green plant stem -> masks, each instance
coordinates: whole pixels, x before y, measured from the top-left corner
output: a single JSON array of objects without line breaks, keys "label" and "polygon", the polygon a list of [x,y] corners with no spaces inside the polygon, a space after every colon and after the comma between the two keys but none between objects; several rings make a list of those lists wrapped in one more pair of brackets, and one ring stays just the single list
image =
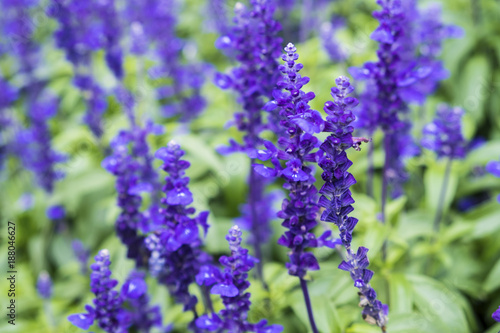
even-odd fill
[{"label": "green plant stem", "polygon": [[446,191],[448,184],[451,171],[452,162],[452,158],[448,158],[446,165],[446,167],[443,181],[440,192],[438,204],[435,216],[433,225],[433,229],[437,234],[438,230],[439,232],[440,222],[442,218],[444,202],[446,194]]},{"label": "green plant stem", "polygon": [[[381,205],[381,220],[382,224],[386,224],[386,206],[388,186],[387,175],[387,168],[389,161],[388,150],[389,152],[390,139],[389,134],[388,136],[386,132],[384,139],[384,143],[385,157],[382,175],[382,182]],[[382,248],[382,259],[384,263],[387,258],[387,239],[385,239]]]}]

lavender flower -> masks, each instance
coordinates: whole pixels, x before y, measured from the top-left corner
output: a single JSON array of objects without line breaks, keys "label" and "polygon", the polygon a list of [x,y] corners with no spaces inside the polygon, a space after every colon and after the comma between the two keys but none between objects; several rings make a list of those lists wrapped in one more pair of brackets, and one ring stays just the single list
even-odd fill
[{"label": "lavender flower", "polygon": [[336,32],[345,25],[344,19],[335,17],[330,22],[326,22],[321,25],[319,34],[322,41],[323,46],[332,61],[339,62],[345,60],[346,56],[345,52],[341,49],[336,36]]},{"label": "lavender flower", "polygon": [[137,135],[142,136],[142,130],[137,127],[130,131],[121,131],[111,144],[113,150],[112,154],[103,160],[102,165],[105,169],[117,177],[116,186],[118,194],[118,205],[122,210],[116,222],[116,231],[121,240],[128,247],[127,257],[135,260],[137,267],[146,267],[149,253],[144,242],[145,236],[139,234],[140,229],[145,232],[150,230],[150,222],[146,215],[141,211],[142,199],[141,192],[146,191],[152,191],[153,185],[148,182],[152,179],[144,179],[142,172],[145,166],[141,162],[141,158],[148,160],[148,154],[147,145],[138,149],[128,147],[131,145],[137,145]]},{"label": "lavender flower", "polygon": [[166,184],[162,190],[166,195],[161,201],[163,205],[159,212],[162,219],[155,232],[147,237],[145,243],[151,254],[149,258],[149,266],[151,274],[157,278],[160,283],[167,286],[171,294],[177,302],[184,305],[184,311],[194,311],[196,318],[195,306],[198,299],[189,292],[189,285],[194,282],[194,277],[198,272],[201,265],[210,261],[210,257],[200,250],[201,240],[199,236],[199,226],[203,229],[206,235],[208,228],[207,220],[208,212],[202,212],[195,217],[191,217],[195,214],[195,209],[189,206],[193,201],[193,197],[188,187],[189,178],[185,176],[185,170],[190,166],[189,162],[181,159],[184,152],[177,143],[171,141],[167,146],[159,149],[154,156],[164,162],[162,169],[169,174],[165,179]]},{"label": "lavender flower", "polygon": [[98,1],[94,0],[85,2],[74,0],[66,1],[56,0],[49,9],[49,15],[58,20],[60,27],[55,33],[54,37],[58,46],[66,51],[67,59],[77,67],[81,65],[88,66],[92,52],[101,49],[105,49],[105,58],[109,68],[118,79],[122,78],[123,74],[121,49],[119,44],[121,33],[121,28],[119,22],[114,0],[106,1]]},{"label": "lavender flower", "polygon": [[11,125],[12,121],[7,113],[7,108],[11,106],[14,101],[18,98],[18,91],[7,82],[0,77],[0,171],[3,169],[4,163],[6,159],[7,153],[10,149],[10,139],[7,132],[7,128]]},{"label": "lavender flower", "polygon": [[[496,177],[499,177],[500,179],[500,161],[490,161],[486,166],[486,171],[490,173]],[[500,194],[497,198],[497,199],[500,204]]]},{"label": "lavender flower", "polygon": [[275,333],[282,332],[283,327],[276,325],[266,326],[267,322],[265,319],[256,324],[252,324],[247,321],[248,312],[251,304],[250,299],[251,294],[246,291],[251,284],[247,281],[249,271],[253,268],[257,260],[248,254],[248,250],[241,247],[242,237],[241,239],[242,232],[236,224],[230,229],[226,239],[228,241],[231,252],[231,256],[222,256],[219,261],[225,267],[223,275],[218,271],[205,274],[202,272],[196,277],[199,284],[213,285],[211,289],[211,293],[220,295],[223,301],[225,308],[217,314],[207,315],[202,316],[196,320],[196,324],[199,328],[211,331],[216,331],[227,330],[227,332],[246,332]]},{"label": "lavender flower", "polygon": [[72,249],[75,256],[78,260],[80,264],[81,268],[81,272],[85,274],[87,273],[87,264],[90,253],[89,251],[80,240],[76,239],[72,241]]},{"label": "lavender flower", "polygon": [[105,249],[99,252],[95,257],[95,263],[91,265],[91,291],[95,294],[94,305],[85,305],[86,313],[69,315],[68,319],[73,325],[84,330],[88,330],[96,320],[101,329],[109,333],[116,333],[127,332],[130,324],[130,314],[122,308],[123,298],[114,288],[117,284],[117,280],[111,279],[109,251]]},{"label": "lavender flower", "polygon": [[[231,27],[228,34],[219,38],[215,45],[239,62],[239,66],[232,69],[229,74],[216,73],[215,84],[224,89],[232,89],[237,93],[238,101],[243,106],[243,112],[236,113],[233,122],[244,135],[242,144],[236,143],[233,139],[230,146],[218,150],[222,153],[245,152],[251,157],[251,165],[259,155],[258,150],[263,143],[259,133],[266,128],[262,118],[261,111],[266,101],[272,97],[272,91],[277,81],[278,73],[274,70],[278,65],[276,60],[280,53],[281,38],[277,35],[282,26],[272,18],[276,7],[272,1],[252,0],[250,9],[239,3],[235,6],[235,25]],[[269,240],[271,233],[269,224],[272,201],[272,197],[264,194],[268,181],[263,177],[251,169],[248,181],[249,187],[248,205],[243,206],[240,225],[250,231],[252,236],[249,242],[254,248],[255,255],[259,261],[257,265],[257,274],[262,281],[262,252],[261,247]]]},{"label": "lavender flower", "polygon": [[433,122],[426,125],[423,129],[422,145],[427,149],[435,151],[438,158],[446,157],[452,159],[463,159],[466,154],[466,143],[461,130],[461,120],[464,113],[463,109],[456,107],[450,107],[444,104],[442,104],[437,107],[436,117]]},{"label": "lavender flower", "polygon": [[45,96],[32,105],[29,114],[31,121],[31,126],[27,129],[21,130],[17,135],[16,140],[12,149],[20,155],[21,160],[26,168],[33,172],[38,183],[46,192],[52,192],[55,182],[64,176],[63,172],[56,169],[56,164],[66,160],[65,156],[53,150],[51,146],[51,137],[47,122],[50,118],[54,116],[57,110],[57,101],[53,98]]},{"label": "lavender flower", "polygon": [[[192,44],[188,44],[176,36],[176,13],[179,1],[173,0],[154,0],[146,2],[128,2],[125,12],[128,21],[133,23],[130,29],[133,51],[138,54],[146,54],[148,50],[146,46],[148,42],[153,45],[154,54],[158,64],[148,71],[154,81],[155,79],[159,99],[163,100],[162,112],[165,117],[179,117],[180,121],[187,122],[196,117],[203,109],[206,103],[200,92],[204,80],[203,73],[206,68],[205,64],[201,64],[194,61],[194,52]],[[183,49],[187,55],[187,64],[183,63],[181,56]],[[164,80],[167,76],[172,83],[165,86]]]},{"label": "lavender flower", "polygon": [[37,291],[40,297],[44,299],[50,299],[52,295],[52,282],[50,276],[46,271],[42,271],[39,275],[38,278],[36,288],[37,286]]},{"label": "lavender flower", "polygon": [[495,321],[500,322],[500,306],[492,315],[492,317]]},{"label": "lavender flower", "polygon": [[[57,0],[53,3],[48,14],[58,20],[60,28],[54,34],[57,46],[65,50],[67,59],[75,66],[77,74],[74,79],[74,85],[81,90],[87,105],[87,109],[84,119],[92,132],[98,138],[102,136],[103,131],[101,118],[107,106],[104,92],[94,80],[90,74],[93,52],[106,46],[107,35],[114,35],[110,29],[117,28],[112,25],[105,16],[101,16],[103,12],[112,13],[113,1],[108,1],[104,4],[95,4],[91,1],[84,3],[72,0],[65,2]],[[121,52],[117,50],[116,42],[108,46],[109,50],[105,56],[118,79],[122,77],[121,60],[114,57]],[[117,18],[109,17],[111,23],[115,22]],[[103,5],[106,9],[101,8]]]},{"label": "lavender flower", "polygon": [[161,329],[162,332],[170,332],[171,327],[162,328],[162,318],[160,306],[149,306],[149,296],[147,292],[147,285],[145,281],[145,273],[141,272],[133,271],[121,288],[121,295],[128,304],[130,311],[131,323],[129,329],[144,333],[148,333],[155,327]]},{"label": "lavender flower", "polygon": [[51,219],[52,220],[60,220],[65,218],[66,214],[64,207],[60,205],[55,205],[49,207],[46,212],[47,218]]},{"label": "lavender flower", "polygon": [[359,288],[361,300],[359,305],[363,307],[362,316],[367,322],[378,325],[384,332],[387,321],[388,306],[381,303],[377,298],[377,294],[369,283],[374,273],[367,269],[369,262],[366,255],[368,249],[360,246],[356,252],[351,248],[352,232],[358,221],[357,219],[348,215],[354,210],[352,206],[354,202],[349,188],[356,183],[354,176],[347,171],[352,164],[345,151],[351,147],[358,149],[360,143],[368,139],[352,137],[353,128],[350,124],[356,119],[351,109],[358,105],[358,99],[346,96],[353,92],[354,88],[347,77],[342,76],[336,79],[336,87],[332,88],[331,93],[334,100],[325,103],[324,110],[327,114],[325,132],[332,132],[320,146],[321,151],[319,165],[323,170],[322,178],[325,182],[320,191],[321,197],[318,204],[325,208],[321,216],[322,221],[334,223],[339,228],[341,241],[347,251],[345,259],[338,268],[349,272],[354,282],[354,286]]},{"label": "lavender flower", "polygon": [[[258,164],[254,165],[254,170],[265,177],[279,176],[285,180],[283,187],[289,191],[289,199],[283,200],[282,209],[277,216],[284,219],[283,226],[288,229],[278,240],[278,244],[290,248],[289,254],[290,262],[286,264],[290,275],[296,276],[300,279],[313,332],[317,332],[308,295],[306,282],[304,278],[308,270],[319,270],[319,265],[314,255],[306,249],[325,245],[333,248],[335,246],[329,239],[331,232],[326,232],[319,239],[312,233],[312,229],[317,225],[316,216],[319,210],[317,202],[317,190],[314,185],[315,180],[313,168],[308,165],[307,161],[315,161],[317,155],[313,151],[318,145],[318,139],[312,135],[320,132],[325,128],[325,124],[319,112],[311,109],[307,103],[315,97],[313,92],[306,93],[302,90],[303,86],[309,82],[309,78],[301,76],[298,72],[303,68],[302,64],[295,62],[299,57],[293,44],[289,43],[285,48],[286,54],[281,56],[285,64],[278,67],[283,74],[277,85],[281,90],[277,90],[273,93],[275,100],[266,104],[265,110],[279,113],[281,130],[278,140],[279,151],[271,142],[266,142],[267,150],[260,154],[260,160],[271,160],[274,168]],[[281,166],[279,159],[286,161],[286,167]]]}]

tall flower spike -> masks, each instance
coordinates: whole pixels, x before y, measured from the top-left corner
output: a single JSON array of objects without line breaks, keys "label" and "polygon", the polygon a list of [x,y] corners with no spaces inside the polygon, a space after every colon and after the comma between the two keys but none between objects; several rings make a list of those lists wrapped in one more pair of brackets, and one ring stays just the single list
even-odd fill
[{"label": "tall flower spike", "polygon": [[11,141],[12,139],[8,132],[8,128],[12,125],[12,120],[7,110],[14,102],[18,98],[18,94],[17,90],[13,87],[0,76],[0,173],[2,170],[8,153],[11,149],[12,143]]},{"label": "tall flower spike", "polygon": [[[148,232],[154,228],[156,213],[153,211],[158,209],[154,191],[159,187],[156,173],[152,167],[152,160],[146,140],[147,134],[159,134],[161,129],[149,121],[144,128],[134,125],[131,130],[120,132],[111,144],[113,150],[112,154],[103,160],[102,167],[117,177],[116,184],[116,189],[118,193],[118,205],[122,210],[116,222],[117,233],[121,240],[128,248],[127,256],[136,261],[136,267],[147,267],[147,261],[150,254],[144,242],[145,237],[138,232]],[[149,211],[141,212],[142,199],[141,194],[144,192],[153,192],[153,201]]]},{"label": "tall flower spike", "polygon": [[[268,149],[260,154],[262,160],[270,159],[274,168],[258,164],[254,164],[254,170],[265,177],[279,176],[285,180],[283,187],[289,192],[289,198],[283,200],[282,208],[277,217],[284,219],[282,224],[287,230],[277,243],[290,249],[289,255],[290,261],[286,266],[290,275],[297,276],[300,280],[306,303],[313,332],[317,332],[313,316],[306,283],[304,278],[308,270],[319,270],[319,265],[314,255],[306,249],[325,245],[334,248],[333,243],[328,240],[331,231],[318,238],[312,233],[312,229],[317,225],[316,217],[319,210],[317,202],[317,190],[315,186],[314,170],[307,162],[316,160],[316,153],[312,152],[318,145],[318,139],[312,134],[321,132],[325,126],[323,119],[318,111],[310,109],[308,102],[315,97],[313,92],[305,93],[301,88],[310,81],[308,77],[303,77],[298,73],[304,66],[296,61],[299,57],[293,44],[289,43],[285,48],[286,54],[282,55],[284,65],[279,66],[282,76],[277,85],[280,90],[273,91],[274,100],[267,103],[264,109],[273,113],[279,121],[280,128],[278,142],[279,149],[270,142],[264,142]],[[279,160],[286,160],[286,166],[282,167]]]},{"label": "tall flower spike", "polygon": [[46,192],[51,193],[57,180],[61,179],[65,175],[59,170],[55,168],[57,164],[65,161],[67,157],[52,149],[51,142],[51,134],[47,122],[57,113],[57,102],[55,98],[44,96],[32,105],[29,114],[31,121],[31,127],[20,131],[17,135],[13,148],[20,156],[21,160],[27,169],[32,171],[38,183]]},{"label": "tall flower spike", "polygon": [[49,15],[57,20],[60,28],[53,33],[57,46],[65,51],[67,60],[71,62],[75,69],[76,75],[72,83],[81,91],[87,106],[84,121],[96,137],[100,138],[103,133],[102,117],[107,105],[105,93],[95,81],[91,74],[92,62],[92,52],[102,48],[106,48],[106,59],[110,68],[119,79],[122,75],[120,52],[115,39],[113,30],[116,30],[116,16],[101,16],[113,13],[113,1],[97,4],[92,1],[84,3],[73,0],[67,1],[55,0],[49,9]]},{"label": "tall flower spike", "polygon": [[183,305],[185,311],[193,311],[196,316],[195,306],[198,298],[190,293],[189,286],[193,283],[201,265],[211,262],[211,258],[200,249],[202,244],[199,234],[199,226],[203,229],[206,235],[208,228],[207,220],[208,212],[201,212],[194,218],[195,209],[189,205],[193,202],[193,197],[188,187],[189,178],[185,176],[185,171],[191,164],[187,161],[181,159],[184,152],[176,142],[171,141],[167,146],[159,149],[154,156],[163,161],[162,170],[168,173],[163,190],[165,194],[161,201],[163,207],[159,209],[159,214],[162,218],[154,233],[148,236],[146,240],[146,245],[151,253],[149,260],[149,268],[152,275],[156,277],[159,283],[166,285],[176,302]]},{"label": "tall flower spike", "polygon": [[[234,22],[228,34],[219,38],[216,42],[216,46],[239,62],[239,66],[232,69],[229,74],[216,73],[215,84],[222,89],[230,89],[236,92],[243,111],[236,113],[232,122],[244,135],[242,144],[237,143],[232,139],[230,147],[221,147],[220,153],[247,152],[251,159],[249,164],[253,164],[263,141],[260,137],[260,133],[266,126],[263,122],[261,111],[264,103],[272,97],[272,91],[276,83],[278,74],[275,69],[278,65],[276,60],[280,54],[281,39],[277,35],[281,28],[280,24],[273,19],[275,8],[273,1],[251,0],[249,8],[240,3],[236,4]],[[242,216],[237,223],[250,232],[252,238],[247,241],[253,246],[255,255],[259,261],[257,265],[257,275],[264,282],[262,274],[262,246],[268,242],[271,232],[269,222],[273,196],[264,194],[268,181],[251,169],[248,181],[249,186],[248,201],[241,209]]]},{"label": "tall flower spike", "polygon": [[205,329],[209,331],[216,331],[227,330],[227,332],[247,332],[270,333],[277,333],[282,332],[283,328],[279,325],[268,325],[265,319],[256,324],[252,324],[247,321],[248,312],[251,304],[250,299],[250,293],[246,291],[250,285],[248,281],[248,273],[255,265],[257,259],[248,254],[248,250],[241,247],[242,237],[242,233],[239,227],[236,225],[231,228],[226,236],[231,252],[230,256],[222,256],[219,260],[224,267],[224,271],[222,274],[206,275],[211,277],[207,278],[198,276],[197,279],[208,285],[213,285],[211,289],[211,293],[220,295],[224,305],[226,307],[217,314],[208,315],[204,315],[196,320],[196,325],[201,329]]},{"label": "tall flower spike", "polygon": [[342,243],[346,249],[347,253],[344,261],[340,264],[339,268],[349,272],[354,282],[354,286],[358,288],[361,299],[360,304],[363,308],[362,315],[367,322],[378,325],[384,332],[387,323],[388,307],[377,300],[377,294],[369,283],[374,273],[367,269],[369,262],[367,256],[368,249],[360,246],[356,252],[351,248],[352,232],[358,221],[355,217],[348,216],[353,210],[352,205],[354,201],[351,195],[350,187],[356,183],[354,176],[347,171],[352,164],[345,151],[351,147],[358,148],[360,143],[367,140],[363,138],[353,138],[352,134],[353,130],[351,123],[356,119],[351,109],[358,105],[358,100],[347,95],[353,92],[354,88],[347,77],[342,76],[336,79],[336,87],[331,88],[331,94],[334,100],[325,103],[324,110],[327,114],[325,132],[332,132],[320,146],[321,152],[318,165],[323,169],[322,178],[325,182],[320,191],[321,197],[318,204],[325,208],[321,216],[322,221],[334,223],[339,229]]},{"label": "tall flower spike", "polygon": [[423,130],[422,145],[426,148],[436,152],[438,158],[447,157],[446,167],[433,226],[435,231],[439,230],[439,224],[442,216],[444,201],[452,164],[454,159],[461,159],[465,157],[467,148],[465,140],[462,135],[461,126],[461,122],[464,111],[458,107],[452,108],[444,104],[438,106],[436,117],[432,123],[426,125]]},{"label": "tall flower spike", "polygon": [[111,276],[109,251],[105,249],[99,252],[95,257],[95,263],[91,265],[91,270],[90,281],[91,291],[96,295],[92,305],[85,305],[86,313],[69,315],[68,319],[73,325],[84,330],[88,330],[91,325],[96,321],[101,329],[109,333],[126,333],[130,323],[130,314],[122,308],[123,302],[123,297],[114,289],[118,282],[110,277]]},{"label": "tall flower spike", "polygon": [[[128,22],[132,22],[130,32],[132,43],[132,51],[137,54],[147,54],[149,45],[153,45],[152,49],[158,64],[149,71],[151,78],[156,81],[158,97],[163,100],[162,111],[164,117],[178,117],[181,122],[189,122],[201,113],[207,103],[200,93],[204,80],[204,71],[207,65],[196,62],[196,48],[194,44],[190,44],[176,36],[176,15],[180,2],[176,0],[151,0],[149,1],[129,1],[125,9],[125,15]],[[171,84],[164,86],[165,78],[168,78]],[[182,54],[186,56],[186,64],[183,63]]]}]

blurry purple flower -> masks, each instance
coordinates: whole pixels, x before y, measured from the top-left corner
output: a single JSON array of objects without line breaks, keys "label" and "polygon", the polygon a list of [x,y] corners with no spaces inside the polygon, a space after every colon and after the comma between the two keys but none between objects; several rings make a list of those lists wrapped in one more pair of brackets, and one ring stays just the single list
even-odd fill
[{"label": "blurry purple flower", "polygon": [[66,214],[66,212],[63,206],[59,205],[55,205],[50,207],[49,207],[46,212],[47,218],[53,220],[60,220],[65,218]]},{"label": "blurry purple flower", "polygon": [[51,146],[51,137],[47,121],[57,113],[57,102],[55,98],[48,96],[43,96],[32,105],[29,114],[31,125],[29,128],[22,130],[17,133],[16,140],[13,144],[12,150],[19,155],[24,166],[31,171],[32,171],[39,185],[47,192],[52,192],[55,182],[65,176],[62,172],[56,169],[56,164],[60,163],[66,160],[65,156],[53,150]]},{"label": "blurry purple flower", "polygon": [[492,315],[492,317],[495,321],[500,322],[500,306]]},{"label": "blurry purple flower", "polygon": [[84,245],[80,240],[76,239],[72,241],[72,249],[74,254],[78,260],[80,264],[81,268],[81,272],[85,274],[87,273],[87,265],[88,259],[90,255],[90,252]]},{"label": "blurry purple flower", "polygon": [[426,125],[423,129],[422,147],[423,146],[428,149],[436,152],[438,158],[447,157],[453,159],[461,159],[465,157],[466,153],[466,142],[462,134],[462,118],[464,111],[458,107],[450,107],[444,104],[440,104],[437,109],[434,121]]},{"label": "blurry purple flower", "polygon": [[92,272],[90,278],[91,291],[96,295],[93,301],[94,306],[88,305],[84,306],[87,312],[82,314],[75,314],[68,316],[68,320],[77,327],[86,330],[96,321],[101,329],[109,333],[122,332],[126,332],[130,324],[130,314],[127,310],[123,309],[123,297],[113,288],[117,285],[118,281],[111,278],[109,251],[105,249],[99,252],[95,257],[95,263],[91,265]]},{"label": "blurry purple flower", "polygon": [[50,276],[46,271],[42,271],[39,275],[38,277],[37,284],[37,291],[40,297],[44,299],[50,299],[52,295],[52,282]]}]

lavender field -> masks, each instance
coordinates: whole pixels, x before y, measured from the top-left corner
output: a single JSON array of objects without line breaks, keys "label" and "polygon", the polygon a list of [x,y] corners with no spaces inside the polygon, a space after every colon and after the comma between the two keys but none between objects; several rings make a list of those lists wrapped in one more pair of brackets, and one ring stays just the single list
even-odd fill
[{"label": "lavender field", "polygon": [[500,16],[500,2],[492,0],[149,0],[0,0],[0,278],[1,332],[46,333],[97,332],[337,333],[500,333]]}]

